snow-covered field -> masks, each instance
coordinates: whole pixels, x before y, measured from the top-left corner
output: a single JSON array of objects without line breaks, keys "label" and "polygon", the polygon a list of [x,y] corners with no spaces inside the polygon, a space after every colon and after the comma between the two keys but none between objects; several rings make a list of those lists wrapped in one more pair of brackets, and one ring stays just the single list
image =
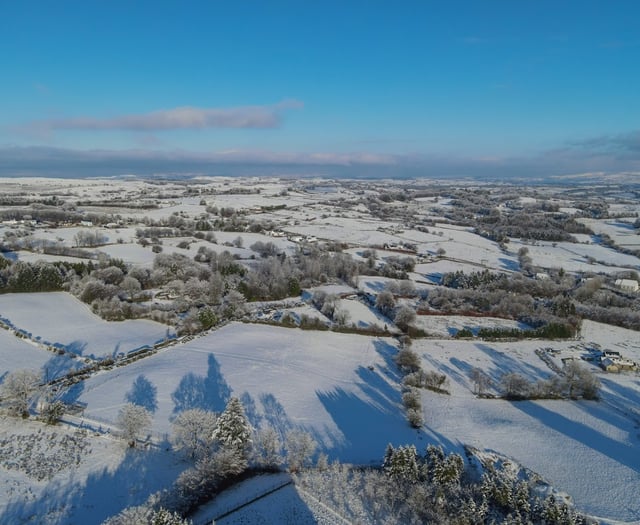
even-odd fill
[{"label": "snow-covered field", "polygon": [[2,524],[64,525],[68,524],[97,525],[123,508],[143,503],[150,493],[165,488],[187,465],[176,460],[174,455],[160,448],[145,450],[128,449],[122,441],[108,436],[94,436],[91,432],[71,427],[46,427],[42,423],[26,421],[17,426],[14,420],[0,416],[0,518]]},{"label": "snow-covered field", "polygon": [[38,369],[45,367],[47,363],[52,362],[58,359],[54,354],[29,343],[22,339],[17,338],[7,330],[0,329],[0,379],[5,374],[20,369],[29,369],[33,368]]},{"label": "snow-covered field", "polygon": [[[550,345],[543,341],[508,343],[488,343],[422,340],[413,346],[421,354],[425,369],[437,370],[447,375],[451,382],[451,396],[443,396],[426,391],[423,395],[427,436],[450,445],[468,444],[478,448],[499,451],[540,474],[557,488],[570,494],[578,507],[595,516],[623,522],[636,523],[640,521],[640,456],[640,414],[638,410],[640,379],[634,374],[606,374],[594,368],[604,385],[601,401],[530,401],[514,402],[475,398],[468,374],[472,367],[482,368],[496,382],[504,371],[515,371],[532,380],[550,376],[550,371],[535,354],[533,350]],[[627,332],[628,339],[618,333],[619,344],[625,344],[625,355],[640,360],[640,349],[636,334]],[[597,342],[607,348],[609,339],[598,330],[603,326],[587,322],[588,341]],[[572,356],[571,342],[550,344]]]},{"label": "snow-covered field", "polygon": [[519,248],[526,247],[534,264],[544,268],[561,268],[569,272],[578,272],[611,273],[628,269],[640,270],[640,259],[634,256],[619,253],[603,245],[595,243],[586,244],[561,242],[553,243],[540,241],[533,244],[524,244],[518,241],[512,241],[508,248],[517,252]]},{"label": "snow-covered field", "polygon": [[56,292],[54,293],[10,294],[0,295],[0,317],[9,321],[14,328],[23,330],[32,339],[50,345],[60,346],[77,356],[92,357],[113,356],[159,342],[172,335],[173,331],[166,326],[152,321],[142,320],[130,320],[119,322],[107,322],[92,313],[88,306],[67,293]]},{"label": "snow-covered field", "polygon": [[597,234],[605,234],[612,238],[615,243],[620,246],[633,249],[640,249],[640,236],[633,227],[633,223],[637,218],[631,217],[624,219],[604,219],[600,220],[583,218],[578,221],[584,224]]},{"label": "snow-covered field", "polygon": [[[127,401],[135,400],[153,408],[153,431],[159,436],[171,431],[171,420],[178,412],[192,407],[221,411],[230,395],[241,397],[253,426],[271,425],[282,433],[297,426],[311,432],[331,456],[355,463],[378,463],[388,441],[402,443],[415,440],[417,434],[406,425],[401,411],[399,378],[391,360],[396,350],[394,340],[325,332],[319,338],[316,332],[261,325],[248,325],[236,323],[182,345],[171,347],[155,355],[125,367],[96,375],[85,382],[79,401],[87,403],[86,418],[113,423],[119,410]],[[140,376],[144,377],[146,389],[134,389],[134,383]]]},{"label": "snow-covered field", "polygon": [[530,328],[526,325],[516,321],[498,318],[486,317],[474,317],[462,316],[418,315],[414,326],[422,329],[431,336],[438,337],[446,337],[455,336],[458,331],[463,329],[467,329],[476,334],[480,328],[521,329],[525,329]]}]

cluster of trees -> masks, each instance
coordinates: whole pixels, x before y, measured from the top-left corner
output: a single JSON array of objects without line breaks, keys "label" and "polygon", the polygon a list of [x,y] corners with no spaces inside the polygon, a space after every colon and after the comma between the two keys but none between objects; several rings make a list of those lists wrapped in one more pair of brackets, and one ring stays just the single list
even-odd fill
[{"label": "cluster of trees", "polygon": [[[324,469],[308,470],[295,476],[296,483],[339,514],[345,521],[361,523],[383,523],[394,524],[417,523],[476,525],[482,523],[503,523],[511,525],[526,523],[545,525],[570,525],[595,523],[553,496],[541,497],[536,481],[516,476],[500,462],[482,461],[481,476],[467,468],[461,455],[454,453],[446,454],[440,446],[428,445],[423,455],[412,445],[394,447],[388,445],[381,469],[352,467],[335,462]],[[468,456],[473,456],[473,451],[468,451]]]},{"label": "cluster of trees", "polygon": [[474,368],[470,370],[469,377],[473,383],[475,394],[480,397],[494,397],[489,391],[492,387],[497,386],[502,396],[510,400],[537,399],[573,399],[580,398],[592,400],[597,399],[600,386],[599,380],[585,365],[573,360],[567,362],[562,370],[558,370],[558,374],[543,380],[531,381],[516,372],[508,372],[501,375],[495,386],[493,379],[480,368]]},{"label": "cluster of trees", "polygon": [[[592,276],[578,281],[561,270],[549,272],[549,279],[533,279],[520,274],[497,274],[484,271],[468,274],[457,272],[443,275],[441,282],[451,288],[437,288],[430,291],[419,307],[427,307],[449,313],[459,313],[478,312],[501,317],[516,319],[536,328],[539,332],[523,333],[488,333],[478,334],[484,337],[549,337],[553,338],[572,337],[579,328],[581,318],[640,330],[640,297],[632,294],[625,294],[613,287],[612,280],[623,275],[638,276],[631,273],[619,274],[609,279],[599,276]],[[520,251],[521,262],[526,266],[528,257],[526,249]]]},{"label": "cluster of trees", "polygon": [[[573,337],[579,328],[580,323],[575,302],[569,293],[575,286],[575,279],[559,271],[549,279],[539,280],[528,278],[520,274],[500,274],[485,271],[468,274],[460,272],[445,274],[441,281],[451,287],[430,290],[427,296],[420,304],[418,308],[432,308],[447,313],[467,314],[471,312],[518,320],[532,327],[532,330],[523,330],[483,329],[477,334],[481,337],[492,338],[523,338],[527,337],[558,338]],[[460,336],[470,336],[466,332]]]},{"label": "cluster of trees", "polygon": [[65,392],[57,385],[47,384],[40,373],[29,369],[20,369],[6,374],[0,386],[0,405],[9,416],[28,418],[33,407],[38,403],[39,409],[39,416],[45,423],[53,425],[60,421],[67,409],[67,405],[61,400]]},{"label": "cluster of trees", "polygon": [[[500,387],[503,397],[513,400],[530,399],[564,399],[568,398],[573,399],[580,398],[593,400],[598,398],[600,383],[597,377],[584,365],[575,360],[567,362],[559,375],[554,375],[547,379],[534,382],[528,380],[520,374],[513,372],[503,374],[500,379]],[[474,379],[475,383],[480,391],[480,380]],[[486,389],[491,383],[483,383],[482,390]]]},{"label": "cluster of trees", "polygon": [[573,233],[586,234],[593,234],[588,228],[569,215],[560,213],[536,212],[530,209],[519,211],[512,211],[508,214],[493,213],[487,216],[478,218],[477,232],[482,235],[498,242],[508,238],[519,238],[561,242],[576,242]]},{"label": "cluster of trees", "polygon": [[[380,292],[376,297],[375,306],[383,315],[392,319],[398,328],[405,332],[409,332],[416,318],[416,314],[415,309],[405,304],[399,307],[397,305],[394,293],[392,291],[395,287]],[[408,285],[403,289],[408,290]],[[399,286],[402,286],[403,280]]]},{"label": "cluster of trees", "polygon": [[423,371],[420,358],[412,348],[411,339],[405,335],[400,338],[400,348],[395,357],[395,361],[400,370],[404,374],[403,381],[403,390],[402,399],[406,412],[407,420],[412,427],[416,428],[420,428],[424,423],[421,394],[419,389],[426,388],[439,393],[448,393],[447,386],[448,380],[445,375],[430,371]]},{"label": "cluster of trees", "polygon": [[[178,414],[173,422],[172,443],[193,466],[184,471],[170,488],[152,495],[144,505],[127,509],[106,522],[110,525],[125,524],[133,515],[139,519],[136,523],[146,524],[165,523],[151,520],[159,511],[175,520],[180,519],[202,503],[211,499],[216,493],[230,485],[251,467],[258,470],[276,471],[286,465],[292,473],[311,466],[318,445],[309,433],[294,429],[283,435],[270,427],[257,430],[252,428],[246,416],[242,403],[238,398],[232,397],[221,414],[201,409],[189,409]],[[145,408],[128,403],[120,412],[118,420],[122,436],[132,447],[149,427],[150,415]],[[326,466],[326,456],[320,454],[319,463]],[[166,523],[182,524],[182,521],[170,521]]]},{"label": "cluster of trees", "polygon": [[108,237],[99,231],[91,229],[83,229],[78,231],[74,237],[74,240],[76,247],[94,247],[102,245],[108,243]]},{"label": "cluster of trees", "polygon": [[460,270],[443,274],[440,281],[440,285],[448,288],[457,289],[476,289],[483,285],[487,285],[497,280],[504,278],[502,274],[493,273],[486,269],[479,272],[472,272],[468,274]]},{"label": "cluster of trees", "polygon": [[12,263],[0,256],[0,293],[43,292],[61,290],[68,273],[67,268],[61,264],[53,264],[41,261],[34,263],[30,263],[19,261]]}]

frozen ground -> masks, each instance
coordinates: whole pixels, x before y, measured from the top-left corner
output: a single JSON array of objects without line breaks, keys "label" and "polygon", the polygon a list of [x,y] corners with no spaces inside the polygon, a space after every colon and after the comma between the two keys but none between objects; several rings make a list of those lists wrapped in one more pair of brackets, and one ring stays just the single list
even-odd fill
[{"label": "frozen ground", "polygon": [[462,316],[418,315],[416,319],[415,326],[424,330],[429,336],[440,337],[448,337],[455,336],[458,331],[464,329],[470,330],[475,336],[480,328],[524,329],[530,328],[528,326],[517,321],[490,317],[476,317]]},{"label": "frozen ground", "polygon": [[[162,489],[187,466],[161,448],[146,450],[128,449],[122,441],[106,436],[98,437],[84,431],[63,426],[49,427],[37,422],[26,421],[17,427],[14,420],[0,417],[0,469],[2,481],[0,485],[0,524],[61,525],[76,524],[97,525],[124,507],[143,503],[151,492]],[[11,451],[10,458],[4,455]]]},{"label": "frozen ground", "polygon": [[417,434],[406,425],[400,409],[400,388],[391,357],[396,350],[392,340],[326,332],[320,338],[316,332],[260,325],[231,324],[209,335],[169,349],[123,368],[97,375],[86,381],[79,400],[87,404],[86,417],[107,422],[114,420],[120,407],[129,400],[141,403],[153,410],[153,431],[160,436],[170,431],[170,420],[181,410],[198,407],[221,411],[230,395],[241,397],[253,426],[271,425],[283,434],[292,427],[301,427],[311,432],[332,456],[356,463],[377,463],[389,439],[398,443],[414,440]]},{"label": "frozen ground", "polygon": [[[480,449],[494,450],[511,457],[541,475],[557,488],[570,494],[579,508],[595,516],[632,523],[640,522],[640,454],[640,414],[637,410],[640,382],[637,376],[605,374],[594,369],[600,376],[604,386],[601,401],[533,401],[513,402],[475,398],[468,375],[471,368],[480,367],[497,382],[504,371],[515,371],[532,380],[548,376],[551,372],[533,351],[548,345],[541,341],[510,343],[487,343],[421,340],[413,348],[422,355],[425,368],[444,372],[451,379],[451,396],[441,396],[427,391],[423,395],[427,433],[444,442],[469,444]],[[637,360],[640,356],[639,348],[628,345],[626,355]],[[570,342],[551,345],[572,355]],[[606,345],[607,338],[600,336],[594,340]],[[595,327],[588,327],[591,334],[595,335]]]},{"label": "frozen ground", "polygon": [[524,244],[519,241],[512,241],[508,248],[516,253],[520,247],[526,247],[532,260],[533,264],[545,268],[561,268],[569,272],[589,272],[609,274],[627,269],[640,270],[640,259],[634,256],[619,253],[603,245],[592,242],[588,244],[559,242],[553,243],[540,241],[533,244]]},{"label": "frozen ground", "polygon": [[119,322],[106,322],[91,312],[88,306],[67,293],[56,292],[54,293],[8,294],[0,295],[0,317],[8,321],[16,328],[23,330],[33,339],[49,345],[62,346],[68,351],[79,356],[94,357],[102,357],[127,352],[145,345],[151,346],[155,343],[161,341],[174,332],[166,326],[152,321],[142,320],[130,320]]}]

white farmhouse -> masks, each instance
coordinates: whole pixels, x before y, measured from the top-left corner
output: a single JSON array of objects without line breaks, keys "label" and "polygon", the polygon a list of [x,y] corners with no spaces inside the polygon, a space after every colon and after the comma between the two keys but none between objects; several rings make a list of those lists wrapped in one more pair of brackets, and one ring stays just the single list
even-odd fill
[{"label": "white farmhouse", "polygon": [[615,282],[615,286],[622,290],[622,291],[636,293],[639,289],[639,285],[637,280],[631,279],[617,279]]}]

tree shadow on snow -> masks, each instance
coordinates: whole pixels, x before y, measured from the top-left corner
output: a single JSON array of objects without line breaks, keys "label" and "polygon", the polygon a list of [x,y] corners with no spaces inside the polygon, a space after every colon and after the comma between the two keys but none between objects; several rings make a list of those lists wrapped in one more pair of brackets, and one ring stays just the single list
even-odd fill
[{"label": "tree shadow on snow", "polygon": [[76,340],[69,343],[64,346],[66,351],[81,357],[89,344],[85,341]]},{"label": "tree shadow on snow", "polygon": [[281,440],[285,440],[287,432],[293,428],[293,426],[286,412],[284,407],[272,393],[264,393],[260,395],[260,400],[263,406],[265,422],[279,434]]},{"label": "tree shadow on snow", "polygon": [[513,402],[513,406],[532,418],[536,419],[546,426],[589,448],[598,453],[602,454],[619,463],[635,471],[640,473],[640,458],[637,447],[631,447],[604,434],[582,423],[574,421],[558,413],[552,411],[534,402],[525,401]]},{"label": "tree shadow on snow", "polygon": [[385,365],[384,367],[379,367],[377,368],[392,380],[398,382],[401,380],[401,375],[395,361],[395,356],[397,355],[398,351],[397,347],[384,340],[378,339],[373,341],[375,351],[384,359]]},{"label": "tree shadow on snow", "polygon": [[[61,400],[68,405],[73,405],[77,402],[84,390],[85,381],[80,381],[68,387],[68,389],[64,393]],[[83,406],[87,406],[84,403]]]},{"label": "tree shadow on snow", "polygon": [[520,267],[519,262],[511,259],[503,258],[499,258],[499,262],[501,263],[503,269],[509,270],[512,271],[518,271]]},{"label": "tree shadow on snow", "polygon": [[506,373],[518,373],[526,377],[531,380],[535,380],[547,378],[554,374],[546,367],[537,367],[516,358],[512,357],[505,352],[498,351],[486,344],[475,344],[476,348],[483,352],[490,357],[495,367],[491,373],[491,377],[494,381],[499,382],[502,375]]},{"label": "tree shadow on snow", "polygon": [[351,462],[359,464],[380,465],[387,443],[396,445],[414,444],[421,453],[429,443],[439,444],[448,450],[459,450],[460,446],[451,442],[436,432],[426,426],[419,430],[412,428],[407,421],[401,398],[401,392],[398,384],[382,376],[379,371],[361,367],[356,372],[360,380],[357,383],[358,390],[354,392],[338,388],[331,391],[315,392],[319,399],[342,434],[342,438],[336,438],[332,447],[328,447],[328,452]]},{"label": "tree shadow on snow", "polygon": [[66,354],[54,354],[42,367],[42,374],[45,381],[49,381],[56,379],[84,366],[84,363],[77,359],[72,358],[70,355],[65,353]]},{"label": "tree shadow on snow", "polygon": [[240,400],[243,406],[246,416],[250,423],[252,427],[256,429],[260,427],[263,417],[258,411],[255,401],[249,393],[245,391],[240,397]]},{"label": "tree shadow on snow", "polygon": [[[142,504],[151,493],[164,488],[170,478],[159,473],[156,466],[167,464],[166,452],[159,450],[149,450],[127,449],[122,461],[115,470],[106,467],[89,475],[86,482],[61,484],[54,479],[44,489],[39,497],[31,500],[10,501],[0,517],[0,523],[30,523],[35,516],[49,523],[81,523],[85,525],[99,524],[125,507]],[[177,470],[172,476],[177,476]]]},{"label": "tree shadow on snow", "polygon": [[134,381],[130,390],[125,395],[125,400],[128,402],[142,407],[153,413],[157,410],[158,406],[157,399],[157,387],[152,383],[141,373]]},{"label": "tree shadow on snow", "polygon": [[223,411],[231,395],[231,389],[224,379],[220,369],[220,365],[211,352],[208,356],[208,371],[206,377],[197,375],[192,372],[187,373],[181,380],[175,392],[171,394],[172,399],[175,405],[174,410],[174,414],[186,410],[196,408],[218,412]]}]

